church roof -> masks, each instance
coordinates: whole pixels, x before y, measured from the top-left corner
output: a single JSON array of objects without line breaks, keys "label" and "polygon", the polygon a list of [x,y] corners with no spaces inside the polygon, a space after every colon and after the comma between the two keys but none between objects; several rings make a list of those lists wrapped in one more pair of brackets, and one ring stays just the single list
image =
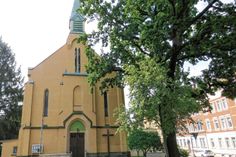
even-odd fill
[{"label": "church roof", "polygon": [[85,20],[82,14],[78,12],[78,10],[80,6],[80,0],[74,0],[74,2],[71,14],[70,21],[70,29],[71,33],[83,33],[84,31],[84,20]]}]

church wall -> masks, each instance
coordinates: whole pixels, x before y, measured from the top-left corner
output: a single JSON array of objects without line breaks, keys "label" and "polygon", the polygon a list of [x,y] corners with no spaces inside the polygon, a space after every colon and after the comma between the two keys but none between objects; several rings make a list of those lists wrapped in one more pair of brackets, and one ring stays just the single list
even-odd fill
[{"label": "church wall", "polygon": [[[66,76],[63,77],[63,74],[65,71],[73,73],[74,71],[74,65],[72,64],[74,59],[74,48],[77,46],[72,46],[69,50],[68,45],[64,46],[51,56],[32,70],[30,79],[34,80],[36,93],[34,93],[34,101],[32,114],[34,115],[38,114],[41,115],[43,111],[43,98],[45,89],[49,89],[49,114],[50,116],[46,118],[44,120],[55,125],[56,120],[52,119],[50,121],[50,117],[54,117],[59,115],[58,114],[62,111],[57,107],[61,105],[63,105],[61,107],[65,106],[66,108],[70,105],[72,105],[72,99],[67,99],[63,98],[62,93],[62,83],[64,84],[63,80]],[[32,118],[32,125],[42,124],[41,123],[41,119],[43,118],[39,116]],[[79,79],[80,78],[76,77],[70,82],[66,83],[66,86],[71,85],[77,85],[80,83],[74,84],[74,81]],[[81,61],[86,60],[85,54],[82,53],[84,47],[80,46],[81,48]],[[65,104],[61,104],[62,98],[66,101]],[[84,79],[82,83],[87,84],[87,80]],[[83,95],[87,95],[87,91],[83,91]],[[72,90],[66,91],[69,92],[73,92],[73,88]],[[82,66],[82,73],[84,69],[84,66]],[[85,99],[89,100],[91,100],[86,98],[88,97],[82,97]]]},{"label": "church wall", "polygon": [[3,142],[2,147],[2,152],[1,156],[4,157],[9,157],[15,155],[17,155],[13,153],[13,147],[16,147],[18,143],[18,142],[17,138],[16,140],[11,140],[1,141]]},{"label": "church wall", "polygon": [[21,125],[25,126],[29,126],[30,125],[31,109],[32,100],[33,96],[32,98],[33,87],[34,89],[33,84],[27,83],[26,82],[25,87],[24,94],[22,114],[21,123]]},{"label": "church wall", "polygon": [[107,138],[102,135],[105,134],[106,134],[106,129],[99,129],[97,130],[98,134],[97,135],[98,142],[97,146],[98,144],[98,152],[107,152]]},{"label": "church wall", "polygon": [[[62,104],[64,105],[63,108],[67,109],[64,115],[67,116],[72,112],[75,111],[80,111],[78,110],[85,112],[86,114],[90,114],[88,116],[93,118],[93,122],[96,123],[95,118],[95,113],[91,112],[93,111],[92,107],[92,101],[93,97],[91,93],[90,92],[90,87],[87,81],[87,77],[81,76],[64,76],[63,81],[64,85],[63,86],[63,91],[67,91],[65,92],[63,92],[63,100]],[[77,87],[81,88],[81,93],[80,93],[82,98],[79,103],[80,104],[75,106],[77,107],[74,107],[73,97],[74,93],[73,94],[75,87]]]},{"label": "church wall", "polygon": [[99,88],[99,85],[95,87],[96,91],[96,105],[95,103],[96,107],[97,123],[98,126],[104,126],[105,124],[105,118],[104,114],[105,116],[104,109],[104,99],[102,95],[101,96],[101,92]]},{"label": "church wall", "polygon": [[24,130],[23,127],[21,127],[19,133],[18,146],[17,155],[21,155],[24,156],[28,155],[28,154],[30,150],[30,136],[31,130],[27,129],[29,130]]},{"label": "church wall", "polygon": [[[111,137],[110,135],[110,152],[123,152],[127,151],[126,138],[124,137],[126,137],[124,133],[120,133],[115,129],[110,128],[109,130],[112,135]],[[97,133],[98,133],[97,137],[98,141],[98,152],[101,152],[106,153],[108,148],[107,145],[107,137],[105,136],[103,136],[107,134],[107,129],[105,128],[101,129],[98,129]]]},{"label": "church wall", "polygon": [[[72,121],[77,120],[81,120],[86,127],[85,138],[85,151],[89,154],[95,154],[98,152],[107,153],[107,137],[103,136],[106,132],[106,124],[113,126],[115,125],[115,117],[113,117],[113,112],[115,108],[122,104],[124,99],[123,96],[122,89],[118,88],[111,88],[108,93],[109,116],[105,118],[104,111],[104,97],[101,93],[98,85],[94,89],[94,93],[90,93],[90,87],[88,83],[84,65],[87,61],[87,57],[84,53],[84,47],[72,40],[65,45],[29,72],[29,80],[35,82],[32,84],[28,83],[26,87],[22,121],[22,127],[19,138],[21,139],[19,150],[19,155],[26,155],[31,154],[32,144],[40,144],[40,129],[43,121],[45,127],[43,130],[43,137],[44,153],[69,153],[69,140],[70,136],[68,128]],[[119,139],[125,139],[125,136],[118,133],[117,135],[110,137],[112,146],[111,147],[111,152],[127,151],[127,147],[123,146],[127,143]],[[80,47],[81,57],[81,73],[74,73],[74,49]],[[48,116],[43,118],[44,97],[44,93],[47,88],[49,91]],[[110,128],[111,133],[115,134],[116,128]],[[79,98],[75,99],[76,94]]]}]

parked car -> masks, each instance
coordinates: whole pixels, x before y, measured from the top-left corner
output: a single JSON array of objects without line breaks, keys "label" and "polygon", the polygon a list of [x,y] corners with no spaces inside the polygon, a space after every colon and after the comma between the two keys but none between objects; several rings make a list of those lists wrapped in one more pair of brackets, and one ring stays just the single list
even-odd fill
[{"label": "parked car", "polygon": [[211,150],[207,149],[205,150],[194,150],[194,153],[196,157],[214,157],[215,155]]}]

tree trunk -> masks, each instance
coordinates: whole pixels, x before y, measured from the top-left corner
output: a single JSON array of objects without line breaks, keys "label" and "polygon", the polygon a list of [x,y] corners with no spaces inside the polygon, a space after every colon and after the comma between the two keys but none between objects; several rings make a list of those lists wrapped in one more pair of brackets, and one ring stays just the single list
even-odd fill
[{"label": "tree trunk", "polygon": [[179,153],[176,140],[176,133],[174,130],[173,132],[167,135],[167,143],[168,153],[169,157],[178,157],[180,156]]},{"label": "tree trunk", "polygon": [[147,153],[146,151],[143,151],[143,156],[146,157]]},{"label": "tree trunk", "polygon": [[[163,145],[164,149],[165,157],[169,157],[168,149],[167,144],[166,136],[163,135]],[[163,132],[163,131],[162,130],[162,132]]]}]

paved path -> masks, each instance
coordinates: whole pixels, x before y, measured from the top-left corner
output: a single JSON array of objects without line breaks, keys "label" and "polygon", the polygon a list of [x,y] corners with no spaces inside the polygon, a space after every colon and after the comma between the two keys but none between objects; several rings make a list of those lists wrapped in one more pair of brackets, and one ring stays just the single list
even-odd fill
[{"label": "paved path", "polygon": [[162,152],[157,152],[155,153],[149,153],[148,152],[147,157],[165,157],[165,154]]}]

